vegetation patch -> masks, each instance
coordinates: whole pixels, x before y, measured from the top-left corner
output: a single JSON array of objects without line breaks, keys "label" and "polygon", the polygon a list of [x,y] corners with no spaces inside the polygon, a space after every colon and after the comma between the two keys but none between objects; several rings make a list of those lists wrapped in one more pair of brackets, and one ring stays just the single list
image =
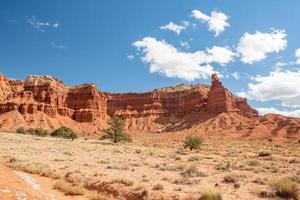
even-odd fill
[{"label": "vegetation patch", "polygon": [[191,150],[197,149],[201,149],[200,148],[204,140],[202,137],[192,136],[187,136],[185,139],[184,144],[184,148],[187,148]]},{"label": "vegetation patch", "polygon": [[25,134],[25,130],[24,127],[21,127],[19,128],[15,131],[19,134]]},{"label": "vegetation patch", "polygon": [[279,179],[271,181],[270,186],[275,192],[276,195],[280,197],[290,199],[299,200],[299,189],[297,183],[293,181],[288,178],[282,178],[280,179]]},{"label": "vegetation patch", "polygon": [[130,142],[131,140],[130,136],[126,133],[125,134],[124,128],[124,124],[123,120],[118,117],[115,116],[111,118],[111,119],[108,123],[109,127],[103,131],[104,133],[104,135],[99,139],[103,140],[108,139],[115,143],[122,142],[120,141]]},{"label": "vegetation patch", "polygon": [[188,178],[201,177],[207,176],[206,174],[202,172],[195,166],[191,166],[189,167],[184,171],[180,174],[184,177]]},{"label": "vegetation patch", "polygon": [[50,133],[47,129],[41,128],[37,128],[33,129],[35,128],[31,128],[29,129],[28,129],[27,133],[31,135],[33,135],[43,137],[50,135]]},{"label": "vegetation patch", "polygon": [[74,139],[78,138],[77,132],[76,134],[72,129],[71,129],[67,127],[63,126],[61,126],[61,127],[53,131],[51,134],[52,137],[56,137],[68,139],[74,140]]},{"label": "vegetation patch", "polygon": [[67,182],[64,180],[60,180],[58,181],[54,184],[53,189],[54,189],[58,190],[62,192],[66,195],[73,196],[80,196],[84,195],[85,191],[84,193],[84,188],[82,186],[71,184]]},{"label": "vegetation patch", "polygon": [[271,156],[271,152],[270,151],[262,150],[260,152],[259,150],[258,156],[260,157],[264,157]]},{"label": "vegetation patch", "polygon": [[203,189],[201,192],[201,195],[200,200],[222,200],[222,196],[220,192],[218,190],[211,188],[205,188],[207,189]]}]

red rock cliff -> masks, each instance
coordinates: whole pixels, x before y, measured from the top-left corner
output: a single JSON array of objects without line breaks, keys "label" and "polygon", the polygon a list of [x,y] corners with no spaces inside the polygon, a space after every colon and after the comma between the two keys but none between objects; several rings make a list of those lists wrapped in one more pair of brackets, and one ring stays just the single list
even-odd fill
[{"label": "red rock cliff", "polygon": [[24,81],[12,81],[2,75],[0,75],[0,123],[9,130],[19,127],[46,127],[52,129],[62,125],[70,126],[82,132],[94,134],[99,133],[106,125],[106,121],[112,116],[117,115],[125,120],[125,124],[127,129],[133,132],[152,132],[169,131],[192,130],[198,132],[217,132],[224,133],[225,129],[233,132],[246,133],[253,132],[258,127],[260,127],[259,133],[263,132],[295,134],[300,132],[300,120],[283,117],[268,117],[263,118],[257,115],[257,111],[249,106],[246,99],[237,97],[224,87],[216,75],[212,75],[212,83],[211,87],[203,85],[182,85],[154,90],[150,92],[140,93],[132,93],[116,94],[100,92],[94,84],[85,84],[77,86],[67,87],[61,81],[49,76],[30,76]]},{"label": "red rock cliff", "polygon": [[256,117],[258,116],[258,112],[249,106],[246,98],[237,97],[232,94],[229,90],[225,88],[219,80],[217,74],[213,74],[212,77],[212,83],[211,88],[208,95],[207,106],[207,110],[209,113],[218,114],[225,112],[234,112],[247,117]]}]

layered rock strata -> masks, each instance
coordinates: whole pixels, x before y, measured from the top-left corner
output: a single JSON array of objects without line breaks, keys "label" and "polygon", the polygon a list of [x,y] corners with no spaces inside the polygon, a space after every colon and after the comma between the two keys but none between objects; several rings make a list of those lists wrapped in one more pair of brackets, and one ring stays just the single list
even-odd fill
[{"label": "layered rock strata", "polygon": [[247,99],[235,96],[227,89],[222,84],[216,74],[212,75],[212,85],[182,85],[154,90],[150,92],[140,93],[109,93],[99,91],[94,84],[86,84],[75,86],[67,87],[60,81],[50,76],[30,76],[24,81],[20,81],[10,80],[0,73],[0,123],[9,129],[13,129],[21,126],[28,127],[44,127],[52,129],[62,125],[67,125],[82,132],[95,134],[100,132],[105,127],[108,119],[113,116],[118,116],[125,120],[126,129],[135,132],[150,132],[173,131],[192,130],[198,132],[223,132],[226,130],[230,130],[234,132],[243,132],[247,133],[262,125],[261,129],[271,134],[282,132],[290,135],[300,133],[300,120],[283,117],[258,116],[257,111],[249,106]]}]

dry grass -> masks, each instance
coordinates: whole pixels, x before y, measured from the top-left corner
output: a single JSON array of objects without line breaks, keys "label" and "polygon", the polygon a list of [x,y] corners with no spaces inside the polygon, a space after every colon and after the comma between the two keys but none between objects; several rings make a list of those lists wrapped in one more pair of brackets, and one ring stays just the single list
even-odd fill
[{"label": "dry grass", "polygon": [[102,193],[102,194],[97,192],[93,192],[89,195],[88,199],[89,197],[89,200],[115,200],[115,198],[111,195],[106,193]]},{"label": "dry grass", "polygon": [[164,186],[162,184],[158,183],[154,185],[152,189],[153,190],[163,190],[164,188]]},{"label": "dry grass", "polygon": [[206,189],[202,189],[201,194],[200,200],[221,200],[223,199],[221,194],[220,191],[217,190],[213,188],[204,188]]},{"label": "dry grass", "polygon": [[297,183],[287,178],[280,178],[282,179],[277,179],[270,182],[270,187],[274,190],[276,195],[283,198],[298,200],[300,198],[299,195],[300,195],[299,190]]},{"label": "dry grass", "polygon": [[62,192],[66,195],[75,196],[79,195],[80,196],[84,195],[85,193],[83,186],[78,185],[74,185],[69,183],[64,180],[59,180],[53,185],[53,189],[54,189],[58,190]]},{"label": "dry grass", "polygon": [[[89,138],[85,139],[80,138],[72,142],[57,138],[45,137],[37,139],[31,135],[10,134],[2,133],[0,137],[0,162],[21,171],[48,177],[58,179],[55,188],[69,195],[81,194],[87,199],[92,198],[87,190],[83,189],[82,185],[86,186],[88,182],[97,183],[97,189],[89,188],[89,190],[97,190],[111,186],[122,190],[128,194],[134,194],[138,196],[146,196],[150,199],[157,193],[168,196],[173,195],[180,199],[186,198],[190,194],[189,198],[203,199],[216,198],[214,194],[219,191],[223,199],[229,200],[240,199],[250,199],[257,200],[262,197],[269,198],[275,191],[275,186],[269,188],[267,183],[275,177],[293,177],[293,182],[297,186],[300,182],[300,146],[295,140],[288,143],[278,143],[273,139],[272,143],[267,140],[242,141],[244,140],[211,139],[207,138],[199,151],[192,151],[181,149],[183,138],[164,144],[159,142],[166,142],[177,137],[176,135],[160,134],[138,135],[131,144],[114,144]],[[199,186],[216,185],[212,192],[199,192]],[[267,150],[271,155],[261,157],[257,154],[263,149]],[[93,199],[103,199],[107,196],[95,192]],[[255,187],[259,188],[256,193],[250,190]],[[276,184],[279,188],[284,186]],[[110,193],[115,191],[102,191]]]}]

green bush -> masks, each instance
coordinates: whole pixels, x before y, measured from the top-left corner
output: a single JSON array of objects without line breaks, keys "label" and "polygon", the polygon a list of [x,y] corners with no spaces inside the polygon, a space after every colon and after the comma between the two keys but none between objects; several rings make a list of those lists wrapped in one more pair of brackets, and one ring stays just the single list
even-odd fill
[{"label": "green bush", "polygon": [[22,127],[21,127],[16,130],[18,134],[25,134],[25,129]]},{"label": "green bush", "polygon": [[199,149],[202,144],[204,140],[202,137],[192,136],[187,136],[185,139],[184,144],[184,148],[189,148],[191,150],[195,149]]},{"label": "green bush", "polygon": [[37,128],[35,129],[32,128],[28,129],[27,133],[29,134],[38,136],[43,137],[50,135],[50,132],[48,130],[41,128]]},{"label": "green bush", "polygon": [[63,126],[61,126],[61,127],[53,131],[51,134],[52,137],[58,137],[68,139],[74,140],[74,139],[78,138],[78,135],[71,129],[67,127]]},{"label": "green bush", "polygon": [[115,143],[117,143],[121,141],[130,142],[131,140],[130,136],[126,133],[125,134],[124,128],[124,124],[123,120],[115,116],[113,117],[112,117],[108,124],[109,124],[109,128],[108,128],[103,131],[104,133],[104,135],[100,138],[101,140],[108,139],[112,140]]}]

